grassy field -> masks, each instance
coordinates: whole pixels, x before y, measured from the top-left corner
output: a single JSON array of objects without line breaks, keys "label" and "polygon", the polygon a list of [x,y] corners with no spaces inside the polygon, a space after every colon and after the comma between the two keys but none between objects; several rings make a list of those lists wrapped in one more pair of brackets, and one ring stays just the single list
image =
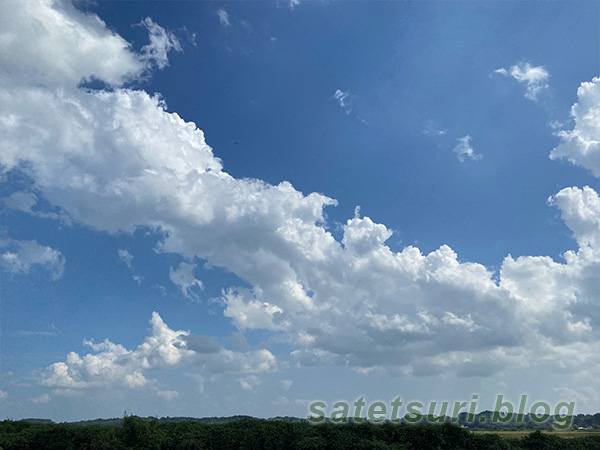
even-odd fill
[{"label": "grassy field", "polygon": [[[574,438],[587,436],[591,435],[596,436],[600,436],[600,432],[594,431],[572,431],[542,431],[542,433],[554,435],[563,438]],[[528,435],[533,431],[491,431],[471,430],[477,434],[496,434],[504,438],[520,438],[524,436]]]}]

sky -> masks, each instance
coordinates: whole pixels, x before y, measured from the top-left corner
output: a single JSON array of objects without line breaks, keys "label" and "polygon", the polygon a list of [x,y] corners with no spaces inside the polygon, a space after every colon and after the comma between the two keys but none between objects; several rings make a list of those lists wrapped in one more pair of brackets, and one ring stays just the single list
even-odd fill
[{"label": "sky", "polygon": [[136,414],[142,416],[307,416],[310,402],[415,400],[424,402],[467,401],[478,394],[478,410],[492,409],[498,393],[516,404],[521,396],[548,403],[575,402],[576,414],[600,411],[600,107],[600,4],[596,2],[288,1],[126,1],[4,0],[0,10],[0,419],[34,417],[63,421]]}]

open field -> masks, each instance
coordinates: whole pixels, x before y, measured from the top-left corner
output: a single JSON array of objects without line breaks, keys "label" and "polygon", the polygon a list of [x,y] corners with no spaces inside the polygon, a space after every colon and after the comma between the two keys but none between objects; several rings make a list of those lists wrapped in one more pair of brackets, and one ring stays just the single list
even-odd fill
[{"label": "open field", "polygon": [[[596,431],[542,431],[542,433],[560,437],[568,439],[572,438],[576,438],[588,436],[600,436],[600,432]],[[503,438],[520,438],[531,434],[532,430],[516,431],[493,431],[471,430],[476,434],[496,434]]]}]

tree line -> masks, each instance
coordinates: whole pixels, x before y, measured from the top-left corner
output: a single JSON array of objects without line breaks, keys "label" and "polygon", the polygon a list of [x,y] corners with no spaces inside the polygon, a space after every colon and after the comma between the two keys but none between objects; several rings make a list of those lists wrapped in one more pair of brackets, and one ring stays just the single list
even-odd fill
[{"label": "tree line", "polygon": [[302,421],[247,419],[226,423],[167,422],[130,416],[123,419],[122,424],[105,426],[95,425],[83,426],[72,424],[38,423],[6,420],[0,423],[0,450],[181,450],[198,450],[202,449],[221,450],[330,450],[353,449],[438,450],[600,450],[600,435],[585,436],[568,439],[562,438],[555,433],[542,433],[538,430],[518,439],[506,439],[494,434],[479,434],[450,423],[438,425],[426,424],[421,425],[354,423],[338,424],[326,423],[315,425]]}]

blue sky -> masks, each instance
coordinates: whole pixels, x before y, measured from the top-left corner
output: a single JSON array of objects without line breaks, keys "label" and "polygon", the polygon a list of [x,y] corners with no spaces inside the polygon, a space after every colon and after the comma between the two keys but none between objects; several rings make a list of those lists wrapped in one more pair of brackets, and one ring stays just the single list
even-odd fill
[{"label": "blue sky", "polygon": [[578,412],[596,412],[600,403],[598,343],[600,284],[600,154],[599,5],[594,2],[157,2],[105,1],[95,4],[34,0],[3,2],[0,23],[0,213],[0,416],[5,417],[46,417],[59,420],[120,416],[124,412],[157,416],[306,415],[308,401],[405,398],[425,401],[466,400],[479,393],[482,409],[490,409],[498,392],[515,399],[523,393],[548,402],[575,401]]}]

